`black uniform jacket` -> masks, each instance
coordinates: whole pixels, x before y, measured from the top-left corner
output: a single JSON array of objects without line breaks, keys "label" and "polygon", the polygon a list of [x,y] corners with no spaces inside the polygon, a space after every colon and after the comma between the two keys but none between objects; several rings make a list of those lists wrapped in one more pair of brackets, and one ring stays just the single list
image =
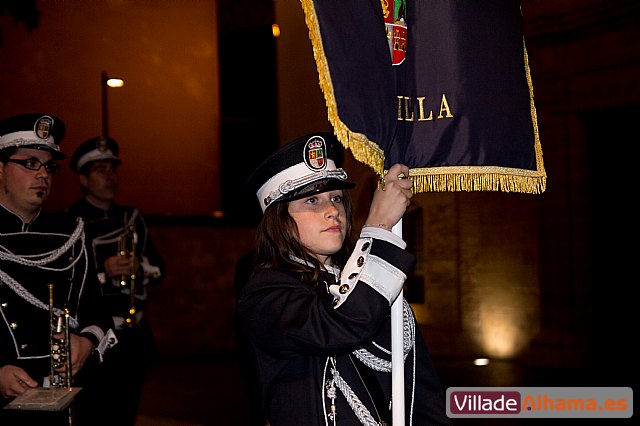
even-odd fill
[{"label": "black uniform jacket", "polygon": [[[352,351],[362,348],[382,360],[391,362],[390,305],[400,292],[407,273],[415,263],[415,258],[398,246],[376,238],[366,238],[361,237],[344,270],[323,273],[315,288],[303,283],[295,273],[282,270],[264,270],[257,272],[241,290],[238,300],[238,314],[254,353],[262,398],[270,426],[293,425],[297,426],[333,424],[330,417],[332,400],[327,392],[335,376],[333,368],[366,408],[376,422],[383,420],[390,425],[391,371],[375,371],[359,361]],[[447,424],[443,392],[419,331],[416,326],[415,342],[405,361],[405,395],[407,425]],[[337,425],[361,425],[342,391],[337,389],[335,401],[335,418]],[[413,322],[413,316],[409,307],[409,320]],[[414,381],[414,353],[416,365]]]},{"label": "black uniform jacket", "polygon": [[16,365],[24,369],[34,379],[41,383],[50,370],[50,304],[48,284],[53,284],[53,306],[58,311],[68,307],[70,314],[72,332],[89,338],[96,346],[105,341],[113,325],[111,318],[104,308],[89,251],[86,249],[82,224],[60,214],[41,212],[27,225],[15,214],[0,205],[0,366]]},{"label": "black uniform jacket", "polygon": [[[80,199],[66,209],[67,213],[74,217],[81,217],[85,223],[85,228],[95,263],[95,269],[102,284],[102,290],[108,305],[109,310],[118,326],[129,310],[131,302],[129,287],[120,285],[119,278],[107,279],[103,265],[106,259],[119,253],[119,242],[125,231],[125,227],[133,225],[136,236],[135,251],[139,266],[134,283],[136,296],[134,302],[137,311],[140,316],[146,306],[147,298],[146,286],[158,284],[165,277],[165,266],[164,261],[153,244],[144,219],[136,208],[129,206],[114,205],[108,210],[104,210],[95,206],[84,199]],[[126,248],[131,249],[130,240]]]}]

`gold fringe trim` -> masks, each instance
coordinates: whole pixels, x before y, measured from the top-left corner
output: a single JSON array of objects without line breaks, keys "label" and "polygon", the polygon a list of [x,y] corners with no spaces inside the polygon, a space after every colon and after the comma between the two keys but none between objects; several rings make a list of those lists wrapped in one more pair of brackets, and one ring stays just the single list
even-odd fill
[{"label": "gold fringe trim", "polygon": [[[530,105],[534,134],[534,144],[536,159],[536,171],[531,170],[489,166],[467,166],[416,168],[411,169],[409,175],[414,182],[414,192],[475,191],[496,191],[540,194],[546,190],[546,175],[543,162],[537,122],[537,115],[533,98],[533,90],[526,47],[523,38],[525,71],[530,95]],[[328,119],[334,129],[334,133],[345,148],[350,150],[356,160],[370,167],[383,179],[385,172],[384,165],[385,157],[384,152],[375,141],[369,140],[366,135],[352,131],[339,117],[331,76],[322,41],[321,34],[313,0],[300,0],[304,12],[319,76],[319,83],[324,95],[328,114]]]},{"label": "gold fringe trim", "polygon": [[322,41],[321,34],[313,0],[300,0],[305,14],[305,21],[307,25],[319,76],[319,83],[324,95],[328,114],[328,119],[334,129],[334,133],[343,146],[351,151],[356,160],[372,168],[381,179],[384,175],[384,152],[375,142],[368,139],[366,135],[351,131],[345,123],[339,118],[331,76]]},{"label": "gold fringe trim", "polygon": [[414,192],[479,191],[495,191],[537,194],[544,192],[545,179],[541,179],[538,172],[529,170],[488,166],[450,166],[448,167],[416,168],[410,170],[409,176],[414,182]]},{"label": "gold fringe trim", "polygon": [[523,38],[524,64],[525,68],[525,72],[529,89],[530,99],[530,107],[532,122],[534,133],[534,146],[536,158],[536,177],[539,181],[540,192],[534,192],[535,193],[543,193],[546,189],[546,172],[544,166],[543,157],[539,134],[536,109],[534,99],[533,87],[529,64],[529,60],[524,37]]}]

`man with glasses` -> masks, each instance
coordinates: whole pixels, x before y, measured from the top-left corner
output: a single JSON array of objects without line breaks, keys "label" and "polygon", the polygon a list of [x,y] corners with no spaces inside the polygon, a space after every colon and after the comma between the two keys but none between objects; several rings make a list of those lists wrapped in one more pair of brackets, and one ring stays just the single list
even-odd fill
[{"label": "man with glasses", "polygon": [[83,197],[66,209],[68,213],[83,219],[95,260],[97,272],[108,307],[115,323],[118,346],[106,356],[102,371],[106,378],[99,391],[104,393],[104,399],[112,399],[117,395],[117,404],[112,404],[108,412],[101,414],[102,424],[133,426],[146,372],[155,350],[155,344],[151,328],[144,315],[148,295],[147,290],[159,283],[164,277],[164,262],[153,244],[143,217],[137,208],[115,203],[118,187],[118,169],[122,162],[118,157],[120,147],[114,139],[100,136],[89,139],[78,147],[71,158],[70,167],[78,176]]},{"label": "man with glasses", "polygon": [[[91,271],[94,265],[86,245],[82,222],[60,214],[45,212],[42,207],[51,192],[52,175],[60,171],[60,166],[57,162],[65,157],[58,147],[65,133],[65,125],[58,117],[44,114],[22,114],[0,120],[0,404],[2,408],[15,398],[33,388],[50,386],[58,374],[66,376],[65,370],[52,372],[51,356],[54,352],[52,342],[51,311],[58,315],[66,311],[69,319],[70,367],[73,379],[70,385],[82,387],[89,378],[88,366],[100,361],[106,349],[116,343],[112,329],[113,323],[103,304],[98,281]],[[68,412],[43,412],[0,409],[0,424],[17,424],[26,420],[40,424],[69,424]]]}]

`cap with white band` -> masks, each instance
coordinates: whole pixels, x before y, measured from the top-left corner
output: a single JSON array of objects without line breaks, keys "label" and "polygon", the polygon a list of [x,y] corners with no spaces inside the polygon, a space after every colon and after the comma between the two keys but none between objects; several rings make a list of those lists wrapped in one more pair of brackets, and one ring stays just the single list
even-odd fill
[{"label": "cap with white band", "polygon": [[285,145],[262,162],[249,178],[247,182],[256,194],[263,212],[271,205],[276,202],[294,200],[311,194],[325,192],[336,189],[344,189],[351,188],[356,185],[346,181],[348,174],[341,168],[337,167],[335,159],[336,151],[339,147],[338,142],[331,133],[319,132],[303,136]]},{"label": "cap with white band", "polygon": [[84,166],[96,161],[109,161],[117,164],[121,164],[121,161],[118,157],[119,147],[116,141],[110,137],[99,136],[90,139],[82,143],[73,154],[70,163],[70,167],[75,173],[79,173]]},{"label": "cap with white band", "polygon": [[14,116],[4,119],[0,121],[0,150],[11,148],[21,148],[40,149],[48,151],[53,154],[54,159],[61,159],[66,157],[60,150],[59,145],[65,135],[66,129],[64,123],[58,118],[52,115],[37,113],[28,113]]}]

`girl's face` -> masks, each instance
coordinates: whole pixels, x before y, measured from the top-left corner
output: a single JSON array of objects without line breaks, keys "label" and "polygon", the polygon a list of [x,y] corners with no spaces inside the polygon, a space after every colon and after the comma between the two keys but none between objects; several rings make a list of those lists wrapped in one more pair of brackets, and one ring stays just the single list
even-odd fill
[{"label": "girl's face", "polygon": [[343,194],[341,189],[328,192],[317,194],[289,202],[288,211],[296,223],[302,244],[322,262],[326,263],[331,256],[340,250],[344,241],[346,233],[346,214],[343,202]]}]

